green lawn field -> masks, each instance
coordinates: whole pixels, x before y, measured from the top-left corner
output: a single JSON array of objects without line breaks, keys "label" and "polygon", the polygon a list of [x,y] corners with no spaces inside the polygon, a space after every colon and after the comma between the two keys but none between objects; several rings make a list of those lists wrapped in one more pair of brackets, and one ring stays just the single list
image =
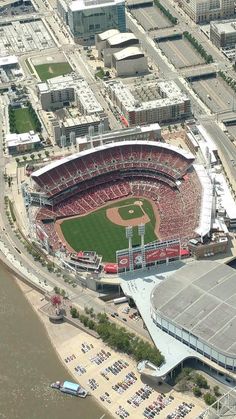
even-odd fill
[{"label": "green lawn field", "polygon": [[43,64],[35,66],[35,69],[38,74],[39,78],[40,76],[41,81],[45,81],[51,78],[70,73],[72,69],[68,62],[61,62],[57,63],[53,63]]},{"label": "green lawn field", "polygon": [[31,131],[31,130],[36,131],[36,129],[34,121],[30,113],[29,112],[28,108],[21,108],[19,109],[14,109],[15,120],[15,124],[16,128],[19,133],[23,133]]},{"label": "green lawn field", "polygon": [[[112,223],[106,216],[106,208],[128,205],[134,207],[133,203],[138,199],[134,198],[130,198],[123,201],[112,204],[98,210],[88,215],[64,221],[61,225],[61,229],[66,241],[70,244],[71,247],[77,251],[82,250],[93,250],[103,256],[103,260],[107,262],[115,262],[116,250],[128,248],[128,243],[125,234],[125,228]],[[143,209],[150,218],[150,222],[146,224],[145,244],[146,243],[157,240],[154,230],[156,221],[152,206],[146,199],[140,199],[143,203]],[[138,229],[136,226],[133,230],[133,244],[140,244],[140,238],[138,235]],[[137,215],[134,213],[132,218],[137,218]],[[125,213],[127,214],[127,209]]]}]

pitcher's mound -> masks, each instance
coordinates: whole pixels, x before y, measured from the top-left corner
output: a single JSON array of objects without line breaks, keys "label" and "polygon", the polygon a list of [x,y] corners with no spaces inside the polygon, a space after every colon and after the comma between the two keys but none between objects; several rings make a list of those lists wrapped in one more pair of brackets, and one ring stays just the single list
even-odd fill
[{"label": "pitcher's mound", "polygon": [[129,214],[133,214],[134,212],[134,210],[129,210],[129,212],[128,210]]}]

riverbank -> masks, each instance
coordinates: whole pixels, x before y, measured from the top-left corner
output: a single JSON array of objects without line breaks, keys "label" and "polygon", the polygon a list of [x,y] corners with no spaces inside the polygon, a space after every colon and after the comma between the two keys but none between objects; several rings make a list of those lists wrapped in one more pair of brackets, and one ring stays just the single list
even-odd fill
[{"label": "riverbank", "polygon": [[[152,392],[147,399],[143,399],[136,394],[150,382],[142,380],[136,369],[136,365],[135,361],[123,353],[119,353],[111,349],[100,340],[93,337],[67,323],[54,324],[49,321],[48,317],[43,314],[39,309],[46,303],[42,299],[42,295],[17,279],[18,285],[46,328],[49,337],[61,361],[75,381],[79,382],[83,386],[91,393],[93,398],[110,414],[105,414],[104,418],[113,417],[119,417],[118,413],[123,413],[119,410],[120,406],[128,412],[131,418],[143,418],[143,412],[146,407],[152,404],[163,394],[163,410],[159,413],[159,418],[164,418],[169,414],[175,411],[182,402],[193,403],[194,407],[186,417],[192,418],[197,416],[203,410],[204,406],[202,402],[190,395],[178,393],[166,384],[159,386],[153,386]],[[107,369],[113,366],[113,372]],[[117,365],[123,366],[117,369]],[[135,397],[135,404],[133,401]]]}]

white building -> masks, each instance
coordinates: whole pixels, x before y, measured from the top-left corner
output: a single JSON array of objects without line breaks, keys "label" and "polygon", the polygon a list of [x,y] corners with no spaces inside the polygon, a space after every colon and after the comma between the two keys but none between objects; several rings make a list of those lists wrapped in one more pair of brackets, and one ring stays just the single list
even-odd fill
[{"label": "white building", "polygon": [[9,154],[15,154],[27,152],[32,151],[40,147],[41,143],[41,141],[39,135],[34,133],[35,132],[31,131],[27,133],[15,134],[16,133],[6,135],[6,143],[8,150]]},{"label": "white building", "polygon": [[233,20],[227,20],[219,22],[218,21],[214,21],[210,23],[210,38],[211,42],[219,48],[235,48],[236,40],[236,21],[235,19]]},{"label": "white building", "polygon": [[148,70],[148,65],[147,58],[142,52],[139,47],[128,47],[113,54],[112,59],[112,66],[115,70],[118,77],[123,76],[132,76],[146,73]]},{"label": "white building", "polygon": [[181,5],[185,12],[189,15],[191,19],[197,23],[210,22],[211,20],[215,20],[219,19],[232,17],[234,14],[234,0],[182,0]]},{"label": "white building", "polygon": [[14,55],[10,55],[12,56],[0,56],[0,68],[11,68],[18,67],[18,58]]},{"label": "white building", "polygon": [[[125,48],[132,46],[137,46],[139,45],[139,41],[133,33],[127,32],[125,33],[120,33],[112,34],[114,35],[107,37],[102,43],[100,40],[100,35],[98,35],[97,39],[96,46],[98,50],[98,56],[103,60],[105,68],[106,67],[112,67],[112,58],[113,54],[122,50]],[[108,30],[105,34],[101,34],[102,37],[107,34]]]},{"label": "white building", "polygon": [[187,118],[191,115],[191,105],[190,100],[186,94],[181,91],[174,81],[140,83],[140,86],[136,86],[131,89],[120,81],[113,80],[108,82],[105,84],[110,98],[120,109],[124,117],[127,121],[129,125],[143,125],[155,123],[164,123]]},{"label": "white building", "polygon": [[103,55],[102,52],[106,46],[106,43],[107,39],[108,39],[114,35],[116,35],[120,33],[118,29],[110,29],[102,33],[96,35],[95,40],[95,45],[98,52],[98,58],[101,59],[102,59]]},{"label": "white building", "polygon": [[50,79],[45,82],[38,84],[38,91],[40,102],[41,100],[42,109],[47,111],[60,108],[74,102],[79,108],[80,112],[84,114],[89,115],[97,113],[102,113],[103,109],[86,81],[80,77],[74,74],[69,75],[61,76]]},{"label": "white building", "polygon": [[76,139],[77,144],[81,150],[99,146],[120,141],[129,141],[133,140],[148,141],[161,141],[161,127],[156,123],[148,125],[140,127],[139,126],[132,128],[123,129],[119,130],[106,132],[101,134],[94,134],[92,129],[91,134],[84,137],[80,137]]}]

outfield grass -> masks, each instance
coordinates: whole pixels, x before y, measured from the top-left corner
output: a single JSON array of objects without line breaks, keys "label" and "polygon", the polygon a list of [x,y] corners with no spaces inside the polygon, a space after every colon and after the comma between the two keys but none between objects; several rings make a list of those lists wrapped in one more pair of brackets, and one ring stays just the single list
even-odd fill
[{"label": "outfield grass", "polygon": [[[61,225],[61,229],[65,239],[75,251],[84,250],[94,250],[103,256],[103,260],[109,262],[114,262],[115,258],[116,250],[127,248],[128,243],[125,234],[125,228],[112,223],[106,216],[106,209],[111,207],[118,206],[131,205],[138,199],[130,198],[129,199],[109,205],[88,215],[64,221]],[[154,232],[156,220],[151,204],[146,200],[142,199],[144,212],[146,212],[150,218],[150,222],[146,224],[145,244],[146,243],[156,240],[157,238]],[[133,244],[137,244],[140,243],[140,238],[138,235],[138,229],[136,226],[133,230]],[[134,213],[132,219],[137,217]]]},{"label": "outfield grass", "polygon": [[[123,220],[130,220],[130,219],[142,217],[144,215],[142,209],[137,205],[127,205],[129,206],[124,206],[118,209],[118,211],[120,215]],[[132,213],[128,212],[131,211],[132,211]]]},{"label": "outfield grass", "polygon": [[19,133],[23,133],[31,131],[31,130],[36,131],[36,127],[33,119],[30,113],[29,112],[28,108],[18,108],[20,109],[15,109],[13,110],[15,117],[15,122],[16,128]]},{"label": "outfield grass", "polygon": [[70,73],[72,69],[68,62],[61,62],[57,63],[53,63],[43,64],[35,66],[35,69],[38,74],[39,78],[40,76],[41,81],[45,81],[51,78]]}]

